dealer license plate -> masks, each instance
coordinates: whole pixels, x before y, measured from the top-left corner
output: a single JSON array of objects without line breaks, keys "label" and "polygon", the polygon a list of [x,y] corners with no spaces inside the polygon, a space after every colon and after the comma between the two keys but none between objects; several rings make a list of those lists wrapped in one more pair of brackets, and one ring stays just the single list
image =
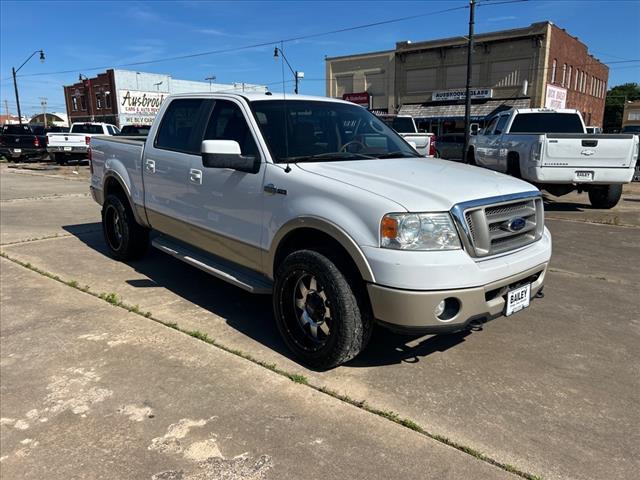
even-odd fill
[{"label": "dealer license plate", "polygon": [[12,151],[15,153],[21,153],[22,151],[21,149],[17,149],[17,148]]},{"label": "dealer license plate", "polygon": [[530,300],[531,285],[528,284],[523,286],[516,289],[512,290],[507,293],[506,311],[505,313],[507,317],[529,306]]},{"label": "dealer license plate", "polygon": [[576,171],[574,175],[575,181],[586,182],[593,181],[593,171]]},{"label": "dealer license plate", "polygon": [[64,151],[71,151],[72,149],[72,147],[69,147],[65,146],[64,149]]}]

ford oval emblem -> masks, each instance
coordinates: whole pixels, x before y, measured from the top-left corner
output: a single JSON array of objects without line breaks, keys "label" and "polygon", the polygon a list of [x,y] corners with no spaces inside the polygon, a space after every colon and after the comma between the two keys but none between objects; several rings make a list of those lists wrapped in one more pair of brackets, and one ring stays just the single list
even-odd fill
[{"label": "ford oval emblem", "polygon": [[507,224],[507,227],[510,231],[515,232],[522,230],[526,225],[526,221],[524,218],[520,217],[517,217],[510,219]]}]

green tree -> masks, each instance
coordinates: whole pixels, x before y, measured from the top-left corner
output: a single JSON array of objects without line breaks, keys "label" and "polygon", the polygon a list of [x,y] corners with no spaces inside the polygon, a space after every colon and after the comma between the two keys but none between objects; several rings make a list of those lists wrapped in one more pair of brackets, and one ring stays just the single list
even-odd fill
[{"label": "green tree", "polygon": [[625,101],[640,100],[640,85],[637,83],[627,83],[613,87],[608,91],[606,98],[603,125],[604,132],[610,132],[621,128],[624,105]]}]

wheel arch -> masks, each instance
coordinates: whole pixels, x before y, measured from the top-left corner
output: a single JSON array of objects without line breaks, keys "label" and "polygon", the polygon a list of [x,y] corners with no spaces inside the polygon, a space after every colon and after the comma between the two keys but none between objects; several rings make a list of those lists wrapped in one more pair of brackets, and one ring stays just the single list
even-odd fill
[{"label": "wheel arch", "polygon": [[127,184],[119,173],[113,170],[105,171],[102,190],[103,194],[103,202],[105,201],[108,195],[120,192],[125,198],[133,214],[136,221],[139,225],[147,225],[140,216],[139,213],[133,204],[131,198],[131,192]]},{"label": "wheel arch", "polygon": [[290,253],[296,250],[329,247],[340,260],[349,262],[349,267],[356,271],[365,282],[374,282],[375,278],[370,266],[361,249],[351,236],[340,227],[325,219],[314,217],[301,217],[288,222],[280,228],[274,237],[265,263],[267,277],[273,278],[278,265]]}]

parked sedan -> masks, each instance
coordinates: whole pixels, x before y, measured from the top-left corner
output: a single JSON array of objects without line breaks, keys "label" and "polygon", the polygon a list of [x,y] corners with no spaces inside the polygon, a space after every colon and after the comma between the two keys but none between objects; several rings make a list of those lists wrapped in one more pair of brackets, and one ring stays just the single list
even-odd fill
[{"label": "parked sedan", "polygon": [[436,149],[439,157],[444,159],[462,161],[463,157],[464,139],[464,133],[451,133],[449,134],[445,134],[437,137],[436,142]]}]

